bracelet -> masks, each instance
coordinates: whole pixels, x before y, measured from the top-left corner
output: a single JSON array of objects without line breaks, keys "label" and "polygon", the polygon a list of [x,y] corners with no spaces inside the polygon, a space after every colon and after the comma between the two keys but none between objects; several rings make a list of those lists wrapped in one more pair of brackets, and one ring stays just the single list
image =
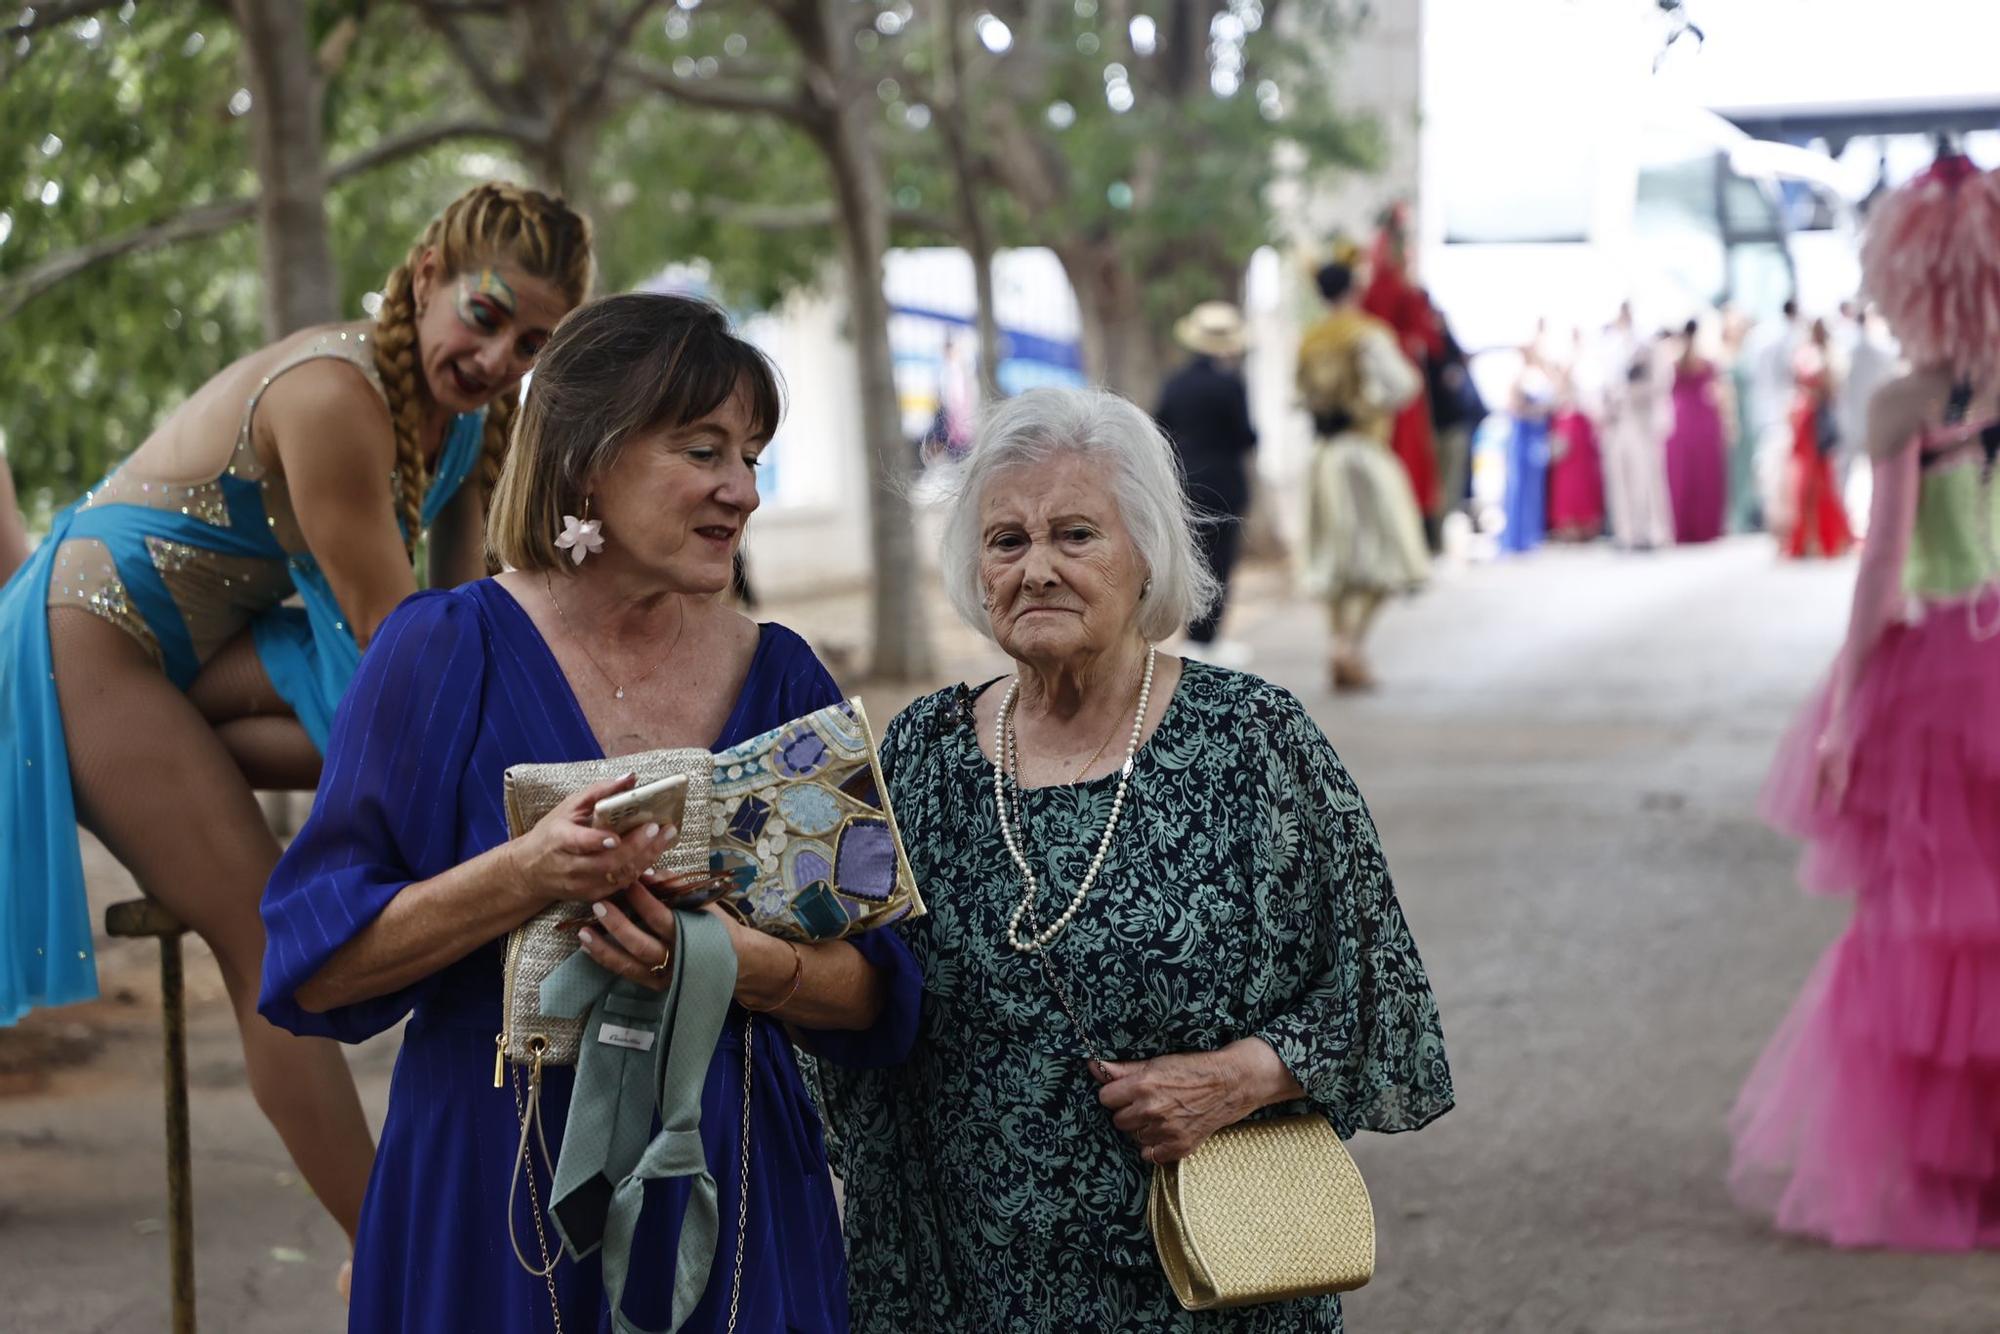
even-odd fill
[{"label": "bracelet", "polygon": [[802,981],[803,973],[803,952],[795,942],[787,941],[794,954],[794,967],[789,988],[782,999],[767,1007],[757,1007],[744,1003],[742,1008],[751,1013],[772,1013],[787,1005],[796,997]]}]

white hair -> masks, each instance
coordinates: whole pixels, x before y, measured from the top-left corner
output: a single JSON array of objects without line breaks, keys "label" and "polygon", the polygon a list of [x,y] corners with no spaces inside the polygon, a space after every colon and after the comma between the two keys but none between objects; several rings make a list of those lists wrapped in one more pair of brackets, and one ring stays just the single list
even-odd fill
[{"label": "white hair", "polygon": [[950,603],[968,625],[991,637],[992,629],[979,578],[981,550],[980,509],[988,483],[1000,472],[1036,465],[1065,452],[1096,462],[1109,483],[1123,521],[1134,542],[1146,579],[1139,605],[1138,630],[1150,642],[1162,641],[1204,614],[1219,598],[1220,586],[1200,554],[1178,454],[1148,414],[1122,396],[1100,389],[1048,387],[1033,389],[998,404],[982,419],[973,448],[958,468],[947,511],[941,549],[941,572]]}]

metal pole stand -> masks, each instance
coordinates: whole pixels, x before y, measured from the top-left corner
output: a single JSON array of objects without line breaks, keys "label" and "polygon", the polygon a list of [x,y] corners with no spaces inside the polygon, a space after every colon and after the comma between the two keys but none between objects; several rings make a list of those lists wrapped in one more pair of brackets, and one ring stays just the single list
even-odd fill
[{"label": "metal pole stand", "polygon": [[172,1334],[196,1334],[190,1133],[186,1047],[186,1021],[181,943],[186,926],[154,900],[143,898],[110,905],[105,914],[106,933],[113,938],[157,938],[160,950],[163,1022],[165,1125],[171,1285]]}]

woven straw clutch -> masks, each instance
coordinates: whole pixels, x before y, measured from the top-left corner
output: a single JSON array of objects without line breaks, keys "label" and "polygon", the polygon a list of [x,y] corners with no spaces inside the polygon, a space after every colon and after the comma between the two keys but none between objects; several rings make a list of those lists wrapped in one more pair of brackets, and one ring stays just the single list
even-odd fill
[{"label": "woven straw clutch", "polygon": [[1335,1129],[1321,1116],[1308,1114],[1240,1123],[1214,1134],[1184,1161],[1156,1166],[1149,1191],[1148,1218],[1160,1259],[1178,1300],[1189,1311],[1246,1305],[1350,1291],[1371,1279],[1375,1261],[1375,1226],[1371,1202],[1361,1175]]},{"label": "woven straw clutch", "polygon": [[[638,786],[680,773],[688,777],[688,791],[680,836],[652,867],[664,877],[707,869],[709,862],[709,809],[714,757],[705,749],[682,747],[584,762],[512,765],[505,773],[505,801],[510,837],[518,837],[534,827],[551,809],[582,789],[636,772]],[[541,983],[580,947],[576,931],[558,929],[564,920],[589,916],[589,905],[558,901],[513,931],[507,939],[503,977],[503,1015],[506,1026],[499,1043],[501,1055],[518,1063],[528,1063],[537,1040],[543,1065],[572,1065],[576,1060],[586,1018],[567,1019],[542,1015],[539,1006]]]}]

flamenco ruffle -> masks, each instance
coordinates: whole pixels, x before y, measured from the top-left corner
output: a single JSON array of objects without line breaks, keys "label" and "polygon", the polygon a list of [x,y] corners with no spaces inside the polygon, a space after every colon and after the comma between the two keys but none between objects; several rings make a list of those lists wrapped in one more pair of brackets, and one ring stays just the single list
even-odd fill
[{"label": "flamenco ruffle", "polygon": [[2000,948],[1886,941],[1874,935],[1864,907],[1846,935],[1831,948],[1748,1080],[1730,1118],[1735,1147],[1730,1185],[1744,1207],[1771,1216],[1779,1228],[1845,1246],[1948,1251],[2000,1247],[2000,1031],[1993,1018],[2000,1009]]},{"label": "flamenco ruffle", "polygon": [[1814,795],[1815,750],[1829,707],[1823,691],[1782,744],[1762,808],[1773,824],[1810,842],[1800,875],[1809,891],[1856,897],[1854,921],[1826,955],[1749,1078],[1732,1113],[1732,1187],[1745,1206],[1771,1215],[1780,1228],[1845,1245],[1947,1251],[2000,1246],[2000,830],[2000,641],[1977,638],[1962,605],[1934,606],[1922,622],[1891,628],[1872,655],[1854,701],[1854,761],[1846,797],[1836,807]]},{"label": "flamenco ruffle", "polygon": [[[1931,937],[2000,944],[2000,694],[2000,637],[1979,639],[1967,603],[1929,604],[1922,620],[1890,627],[1871,655],[1851,705],[1853,761],[1845,799],[1836,807],[1815,795],[1817,743],[1829,717],[1829,691],[1821,690],[1781,743],[1760,804],[1765,820],[1807,843],[1799,878],[1809,893],[1870,899],[1879,911],[1881,928],[1900,938]],[[1991,616],[1990,590],[1979,610]]]}]

